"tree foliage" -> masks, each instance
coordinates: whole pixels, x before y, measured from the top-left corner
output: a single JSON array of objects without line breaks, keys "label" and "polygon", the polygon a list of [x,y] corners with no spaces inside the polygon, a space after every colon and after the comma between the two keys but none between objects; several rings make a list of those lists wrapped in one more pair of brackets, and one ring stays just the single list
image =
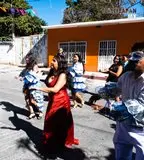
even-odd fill
[{"label": "tree foliage", "polygon": [[113,0],[112,3],[109,3],[109,0],[75,0],[66,0],[66,3],[67,7],[64,12],[63,23],[68,23],[81,22],[92,21],[108,19],[114,19],[119,18],[122,16],[119,14],[112,14],[108,13],[107,8],[119,7],[117,1],[118,0]]},{"label": "tree foliage", "polygon": [[131,1],[137,1],[135,0],[128,1],[126,0],[66,0],[66,3],[67,7],[64,12],[63,22],[61,23],[72,23],[77,22],[96,21],[101,20],[118,19],[124,17],[124,14],[121,12],[124,6],[128,6],[130,7],[134,5],[134,2],[132,3]]},{"label": "tree foliage", "polygon": [[[36,16],[33,17],[27,14],[26,14],[22,16],[14,16],[11,14],[7,14],[7,13],[5,14],[0,14],[0,41],[11,40],[12,38],[12,34],[14,31],[15,36],[25,36],[42,33],[42,30],[41,25],[46,25],[45,21],[44,21]],[[21,8],[26,10],[27,9],[31,8],[31,7],[26,1],[22,0],[3,0],[3,2],[0,2],[0,7],[5,7],[9,9],[12,7],[17,8]]]}]

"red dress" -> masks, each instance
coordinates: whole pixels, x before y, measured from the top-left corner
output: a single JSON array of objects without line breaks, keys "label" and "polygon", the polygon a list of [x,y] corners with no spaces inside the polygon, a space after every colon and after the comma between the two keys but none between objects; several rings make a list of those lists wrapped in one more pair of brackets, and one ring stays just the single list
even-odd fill
[{"label": "red dress", "polygon": [[[73,144],[78,144],[78,140],[74,139],[74,127],[72,115],[70,108],[70,100],[67,91],[66,87],[64,85],[64,87],[60,89],[57,93],[49,93],[49,102],[45,117],[44,127],[43,136],[43,142],[46,146],[47,150],[56,150],[68,145],[70,146]],[[51,83],[46,82],[46,85],[49,87],[53,87],[56,83],[58,79],[58,77],[55,77],[52,81]]]}]

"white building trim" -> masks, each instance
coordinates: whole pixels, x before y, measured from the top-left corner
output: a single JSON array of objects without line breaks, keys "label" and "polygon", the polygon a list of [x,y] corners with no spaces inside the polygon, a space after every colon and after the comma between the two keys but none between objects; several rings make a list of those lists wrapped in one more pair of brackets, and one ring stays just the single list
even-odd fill
[{"label": "white building trim", "polygon": [[56,25],[46,26],[42,26],[43,29],[53,29],[68,28],[73,28],[82,27],[97,26],[102,26],[113,25],[122,24],[131,23],[135,23],[144,22],[144,17],[140,17],[136,18],[131,18],[119,19],[109,20],[99,21],[83,22],[76,23],[64,24]]}]

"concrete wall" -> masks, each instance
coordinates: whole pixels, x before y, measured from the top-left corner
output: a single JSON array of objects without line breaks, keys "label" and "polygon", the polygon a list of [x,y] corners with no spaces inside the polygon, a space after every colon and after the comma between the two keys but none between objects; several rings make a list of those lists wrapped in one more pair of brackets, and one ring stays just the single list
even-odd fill
[{"label": "concrete wall", "polygon": [[14,48],[15,48],[12,43],[0,43],[0,63],[7,64],[14,64],[15,63],[15,59]]},{"label": "concrete wall", "polygon": [[32,35],[34,36],[20,37],[16,37],[13,42],[14,43],[0,43],[0,63],[3,64],[11,64],[15,65],[20,66],[25,64],[25,56],[30,52],[32,52],[33,53],[35,57],[37,57],[39,65],[43,66],[47,66],[47,35]]}]

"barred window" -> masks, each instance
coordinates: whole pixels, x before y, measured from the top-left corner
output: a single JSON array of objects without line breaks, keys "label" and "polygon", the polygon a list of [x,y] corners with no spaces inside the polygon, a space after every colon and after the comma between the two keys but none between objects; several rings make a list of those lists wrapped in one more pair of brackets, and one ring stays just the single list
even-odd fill
[{"label": "barred window", "polygon": [[73,60],[73,55],[76,54],[80,54],[84,63],[85,63],[86,59],[86,46],[87,46],[86,42],[59,42],[59,48],[63,48],[64,53],[66,56],[69,64],[72,64]]},{"label": "barred window", "polygon": [[100,41],[99,44],[99,49],[98,64],[98,70],[102,70],[108,68],[109,68],[109,67],[113,62],[113,58],[116,54],[116,42],[118,41],[114,40],[108,40],[104,41]]},{"label": "barred window", "polygon": [[111,55],[115,56],[116,52],[116,41],[114,40],[111,40],[107,41],[100,41],[99,48],[99,56],[111,56]]}]

